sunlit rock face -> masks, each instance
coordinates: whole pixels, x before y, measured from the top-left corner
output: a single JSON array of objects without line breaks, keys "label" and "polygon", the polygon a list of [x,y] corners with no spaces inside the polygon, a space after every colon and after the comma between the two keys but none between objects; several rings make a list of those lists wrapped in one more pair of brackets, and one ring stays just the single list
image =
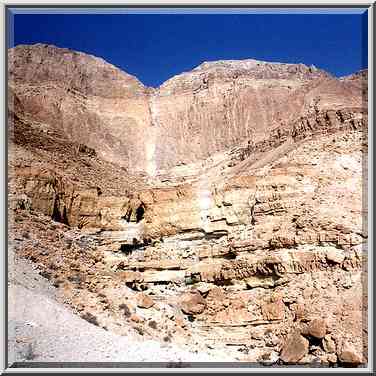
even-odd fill
[{"label": "sunlit rock face", "polygon": [[[185,163],[208,157],[214,153],[248,141],[257,142],[270,134],[274,128],[285,126],[312,110],[335,109],[343,107],[360,107],[362,98],[358,87],[349,81],[340,81],[320,70],[300,64],[288,64],[270,63],[252,60],[224,61],[203,63],[192,71],[174,77],[162,84],[156,94],[155,105],[158,110],[159,128],[159,138],[164,141],[157,144],[157,155],[158,165],[162,167],[170,167],[180,162]],[[170,146],[165,148],[165,141]]]},{"label": "sunlit rock face", "polygon": [[351,77],[339,80],[316,68],[298,64],[271,63],[254,60],[206,62],[189,72],[173,77],[156,89],[147,88],[134,77],[107,63],[103,60],[86,54],[42,44],[30,46],[18,46],[8,51],[9,69],[9,82],[15,103],[23,107],[23,116],[51,127],[61,127],[69,140],[82,142],[95,149],[102,158],[122,165],[133,171],[143,171],[153,177],[162,169],[196,161],[248,141],[257,142],[268,136],[274,128],[287,126],[291,122],[313,110],[336,109],[343,107],[361,107],[362,99],[359,77]]},{"label": "sunlit rock face", "polygon": [[63,130],[65,135],[71,140],[83,143],[95,149],[102,158],[123,165],[129,169],[145,171],[147,166],[144,140],[149,136],[150,118],[148,91],[137,79],[99,58],[86,54],[42,44],[30,46],[18,46],[8,51],[9,83],[15,97],[23,106],[23,117],[43,124],[50,128],[58,128]]},{"label": "sunlit rock face", "polygon": [[156,89],[146,88],[133,77],[97,58],[56,47],[37,45],[10,49],[9,120],[11,150],[9,184],[9,203],[15,244],[19,254],[36,262],[55,285],[62,286],[63,295],[80,314],[101,326],[122,335],[135,331],[142,337],[187,344],[200,352],[223,351],[233,359],[253,362],[297,364],[315,363],[354,366],[367,361],[366,321],[367,211],[364,188],[367,174],[367,73],[363,71],[339,80],[312,66],[260,62],[255,60],[207,62],[192,70],[172,78]]}]

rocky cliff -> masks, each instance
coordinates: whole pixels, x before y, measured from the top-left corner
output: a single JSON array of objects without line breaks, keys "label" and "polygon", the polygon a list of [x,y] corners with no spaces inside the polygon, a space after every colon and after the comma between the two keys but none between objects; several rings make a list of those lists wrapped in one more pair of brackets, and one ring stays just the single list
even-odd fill
[{"label": "rocky cliff", "polygon": [[41,44],[31,46],[18,46],[8,51],[9,85],[13,91],[9,101],[19,103],[22,107],[22,117],[39,123],[47,128],[63,130],[65,136],[72,141],[85,144],[95,149],[102,158],[131,168],[145,170],[145,153],[143,141],[147,136],[150,125],[148,90],[135,78],[100,59],[86,54]]},{"label": "rocky cliff", "polygon": [[269,63],[255,60],[206,62],[191,71],[172,78],[156,89],[146,88],[135,78],[98,58],[66,49],[39,44],[32,46],[18,46],[9,50],[9,83],[12,93],[10,100],[23,108],[22,114],[49,127],[62,129],[70,140],[83,143],[95,149],[102,158],[123,165],[133,171],[144,171],[153,176],[157,175],[159,170],[207,158],[213,153],[223,151],[240,143],[257,142],[268,136],[274,128],[285,126],[314,109],[323,110],[362,106],[362,94],[358,79],[350,78],[339,80],[316,68],[298,64]]},{"label": "rocky cliff", "polygon": [[367,362],[367,202],[365,189],[367,172],[367,130],[366,71],[338,79],[312,66],[260,62],[255,60],[209,62],[169,80],[157,89],[146,88],[133,77],[94,57],[50,46],[17,46],[9,52],[9,111],[10,147],[9,172],[10,243],[17,255],[28,258],[39,265],[42,274],[61,290],[66,301],[86,320],[121,335],[133,330],[142,337],[156,338],[163,342],[183,343],[204,352],[224,350],[232,359],[269,365],[320,363],[332,366],[361,366]]},{"label": "rocky cliff", "polygon": [[320,110],[335,109],[342,106],[359,107],[360,103],[359,89],[347,82],[337,80],[328,74],[313,67],[302,65],[270,63],[252,60],[244,61],[224,61],[203,63],[192,71],[175,77],[164,83],[156,94],[155,111],[158,115],[158,138],[168,140],[171,145],[167,152],[162,143],[159,143],[156,151],[157,165],[162,168],[174,165],[177,162],[188,163],[194,160],[206,158],[214,152],[221,151],[241,143],[258,142],[269,135],[274,128],[286,126],[315,107]]}]

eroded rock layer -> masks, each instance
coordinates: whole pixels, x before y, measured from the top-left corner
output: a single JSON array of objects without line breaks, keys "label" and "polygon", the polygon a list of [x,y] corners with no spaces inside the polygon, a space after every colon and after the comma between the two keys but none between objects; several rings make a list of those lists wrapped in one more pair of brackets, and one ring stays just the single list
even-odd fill
[{"label": "eroded rock layer", "polygon": [[150,120],[147,90],[135,77],[121,71],[103,60],[86,54],[42,44],[31,46],[18,46],[8,51],[9,84],[12,94],[9,99],[12,103],[18,103],[22,111],[22,117],[37,122],[42,129],[63,130],[64,135],[70,140],[88,145],[98,151],[102,158],[122,165],[126,167],[132,166],[133,170],[144,170],[145,163],[145,155],[143,141],[147,137]]},{"label": "eroded rock layer", "polygon": [[69,139],[83,143],[97,150],[102,158],[123,165],[134,171],[144,171],[153,177],[162,169],[199,160],[248,140],[252,142],[258,142],[268,136],[274,128],[283,127],[312,110],[336,110],[345,107],[362,107],[362,80],[365,74],[339,80],[316,68],[298,64],[269,63],[253,60],[206,62],[189,72],[171,78],[157,89],[146,88],[137,79],[96,57],[47,45],[40,44],[32,46],[18,46],[8,51],[11,103],[21,108],[24,117],[30,118],[48,128],[61,128]]},{"label": "eroded rock layer", "polygon": [[253,60],[204,63],[192,71],[173,78],[157,89],[147,89],[134,78],[97,58],[45,45],[15,47],[10,52],[9,113],[10,145],[9,176],[10,244],[17,254],[37,262],[44,276],[61,289],[63,298],[87,321],[126,336],[130,329],[140,336],[188,345],[193,349],[222,356],[224,350],[231,359],[267,364],[314,363],[358,366],[367,363],[367,266],[367,130],[366,71],[339,80],[312,66],[258,62]]}]

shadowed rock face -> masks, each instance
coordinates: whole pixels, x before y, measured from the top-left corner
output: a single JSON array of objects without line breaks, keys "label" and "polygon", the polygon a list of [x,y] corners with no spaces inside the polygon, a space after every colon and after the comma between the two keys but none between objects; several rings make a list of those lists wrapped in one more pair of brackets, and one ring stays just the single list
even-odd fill
[{"label": "shadowed rock face", "polygon": [[160,170],[206,158],[215,152],[219,152],[241,143],[262,141],[276,127],[283,127],[312,110],[337,109],[343,107],[361,107],[361,90],[358,79],[346,79],[338,80],[321,70],[300,64],[269,63],[255,60],[206,62],[189,72],[173,77],[157,89],[146,88],[135,78],[100,59],[86,54],[41,44],[30,46],[18,46],[9,50],[9,82],[13,95],[9,98],[22,107],[24,116],[53,128],[60,127],[71,140],[81,142],[95,149],[102,158],[123,165],[133,171],[143,171],[154,177]]},{"label": "shadowed rock face", "polygon": [[146,88],[133,77],[94,57],[50,46],[18,46],[10,51],[9,113],[10,145],[9,208],[14,217],[12,230],[18,254],[38,263],[54,284],[63,286],[63,295],[85,317],[94,317],[98,325],[123,335],[132,328],[145,337],[187,343],[196,348],[196,339],[203,345],[233,354],[245,349],[241,360],[270,362],[342,364],[355,365],[367,362],[366,286],[367,242],[366,207],[362,188],[366,183],[367,142],[367,72],[337,79],[312,66],[260,62],[255,60],[209,62],[169,80],[157,89]]}]

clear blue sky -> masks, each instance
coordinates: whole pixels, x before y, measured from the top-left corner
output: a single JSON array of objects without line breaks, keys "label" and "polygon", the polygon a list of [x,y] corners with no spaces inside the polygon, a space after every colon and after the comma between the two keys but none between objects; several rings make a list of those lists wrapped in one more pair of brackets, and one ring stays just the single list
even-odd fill
[{"label": "clear blue sky", "polygon": [[14,20],[14,45],[23,44],[45,43],[89,53],[101,57],[125,71],[134,75],[146,85],[155,87],[174,75],[190,70],[202,62],[224,59],[242,59],[251,58],[269,61],[312,64],[337,76],[346,75],[367,67],[367,16],[358,14],[120,14],[116,15],[74,14],[16,14]]}]

